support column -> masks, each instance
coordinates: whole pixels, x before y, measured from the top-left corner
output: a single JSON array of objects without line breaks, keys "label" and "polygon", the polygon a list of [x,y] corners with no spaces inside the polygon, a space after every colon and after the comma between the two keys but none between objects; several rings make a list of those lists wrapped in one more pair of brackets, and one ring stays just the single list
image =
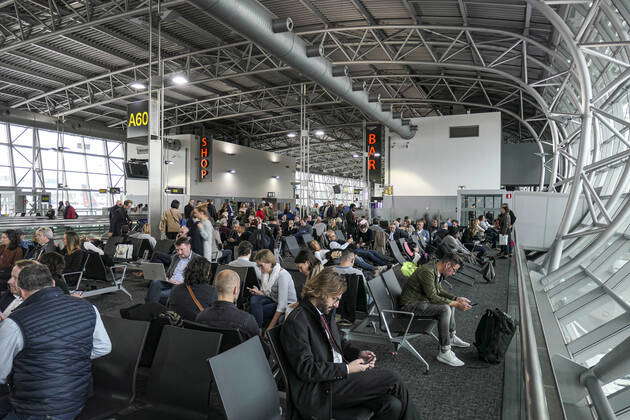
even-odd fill
[{"label": "support column", "polygon": [[148,141],[149,151],[149,161],[148,165],[149,171],[148,188],[149,220],[152,236],[159,240],[161,236],[159,229],[159,224],[164,207],[164,184],[163,180],[164,172],[164,156],[162,138],[158,135],[159,119],[159,102],[156,98],[151,98],[149,105],[150,122],[149,123],[149,137]]}]

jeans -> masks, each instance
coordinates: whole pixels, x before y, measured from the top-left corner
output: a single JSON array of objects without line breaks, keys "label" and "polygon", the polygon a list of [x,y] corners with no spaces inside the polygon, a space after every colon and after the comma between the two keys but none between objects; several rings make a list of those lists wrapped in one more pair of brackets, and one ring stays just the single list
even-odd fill
[{"label": "jeans", "polygon": [[358,248],[354,250],[355,254],[361,257],[366,260],[368,260],[372,262],[378,266],[388,265],[386,258],[376,251]]},{"label": "jeans", "polygon": [[220,264],[227,264],[232,261],[233,250],[229,249],[222,249],[221,251],[221,255],[218,259],[217,262]]},{"label": "jeans", "polygon": [[149,289],[145,298],[146,303],[154,302],[158,302],[166,305],[169,296],[174,285],[174,284],[159,280],[152,280],[149,286]]},{"label": "jeans", "polygon": [[455,326],[454,312],[455,308],[445,304],[434,304],[427,302],[416,302],[418,303],[408,304],[403,307],[403,310],[412,312],[416,315],[421,316],[432,317],[438,320],[438,326],[439,340],[443,351],[450,350],[451,341],[452,337],[455,333]]},{"label": "jeans", "polygon": [[375,271],[376,268],[372,265],[366,262],[361,256],[357,255],[355,259],[355,265],[364,270],[371,271]]},{"label": "jeans", "polygon": [[262,328],[272,319],[277,307],[277,303],[269,297],[260,295],[253,295],[250,299],[250,312],[254,317],[259,327]]}]

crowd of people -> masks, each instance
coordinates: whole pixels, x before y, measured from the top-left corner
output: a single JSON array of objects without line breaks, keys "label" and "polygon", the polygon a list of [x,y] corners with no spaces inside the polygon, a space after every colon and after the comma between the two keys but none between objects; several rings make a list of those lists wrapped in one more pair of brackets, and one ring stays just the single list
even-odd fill
[{"label": "crowd of people", "polygon": [[[238,328],[245,340],[280,327],[281,344],[289,358],[293,403],[304,418],[324,418],[332,410],[359,405],[370,408],[378,418],[413,419],[419,418],[404,383],[396,373],[385,369],[373,370],[377,357],[372,351],[356,349],[342,338],[339,328],[354,323],[336,310],[348,287],[345,275],[356,275],[369,280],[395,264],[391,241],[399,242],[417,268],[406,280],[398,304],[402,310],[437,320],[440,349],[437,361],[453,366],[464,365],[452,349],[471,346],[456,334],[455,311],[468,311],[472,304],[468,298],[452,294],[442,282],[466,263],[476,263],[502,242],[500,256],[511,256],[511,228],[517,216],[504,204],[496,221],[489,215],[478,216],[462,227],[458,220],[420,219],[370,220],[360,215],[354,204],[339,207],[329,202],[309,208],[277,211],[271,203],[253,204],[224,202],[217,210],[212,200],[197,202],[191,199],[180,212],[180,201],[174,200],[162,216],[158,227],[163,237],[173,241],[174,251],[169,254],[154,250],[152,261],[165,263],[166,279],[151,281],[144,301],[149,304],[160,304],[183,319],[203,323],[215,328]],[[0,382],[11,384],[10,393],[0,400],[0,418],[52,415],[62,420],[76,417],[89,395],[90,360],[108,353],[111,347],[96,307],[72,294],[74,284],[68,273],[80,272],[84,252],[95,253],[105,258],[104,244],[98,237],[82,237],[71,231],[65,232],[61,249],[56,248],[51,228],[39,228],[30,243],[19,231],[7,230],[0,238]],[[128,200],[117,202],[109,211],[109,237],[129,236],[155,241],[148,224],[133,229],[129,213],[134,203]],[[293,260],[296,269],[304,275],[305,281],[300,289],[284,262],[289,260],[285,239],[291,235],[304,244]],[[257,283],[244,285],[237,272],[242,267],[253,270]],[[214,275],[215,262],[229,266]],[[74,322],[59,322],[69,315]],[[76,366],[72,371],[62,367]]]}]

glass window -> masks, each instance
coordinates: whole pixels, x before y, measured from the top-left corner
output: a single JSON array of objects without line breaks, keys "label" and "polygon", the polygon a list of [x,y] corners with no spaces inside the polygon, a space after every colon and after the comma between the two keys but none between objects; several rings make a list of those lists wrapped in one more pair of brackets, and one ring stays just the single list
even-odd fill
[{"label": "glass window", "polygon": [[83,138],[80,136],[65,134],[64,133],[63,140],[64,151],[79,152],[84,152]]},{"label": "glass window", "polygon": [[112,187],[116,187],[123,188],[124,186],[124,176],[116,176],[112,175]]},{"label": "glass window", "polygon": [[110,172],[112,176],[117,175],[124,175],[124,161],[121,159],[109,159],[110,165]]},{"label": "glass window", "polygon": [[28,168],[32,167],[32,148],[26,147],[13,147],[13,158],[15,167],[23,167]]},{"label": "glass window", "polygon": [[66,171],[81,172],[86,172],[85,161],[85,155],[81,154],[71,153],[63,153],[64,165]]},{"label": "glass window", "polygon": [[39,129],[38,131],[39,137],[39,143],[41,148],[55,149],[56,151],[58,144],[58,133],[54,131],[51,131]]},{"label": "glass window", "polygon": [[[91,194],[92,206],[93,209],[99,209],[99,210],[103,208],[110,207],[110,205],[109,198],[110,194],[101,194],[97,192],[92,192]],[[100,215],[100,211],[96,213]]]},{"label": "glass window", "polygon": [[95,190],[102,188],[108,188],[108,184],[109,184],[107,175],[97,174],[89,174],[88,176],[90,187],[90,189]]},{"label": "glass window", "polygon": [[90,209],[90,192],[86,191],[67,191],[68,197],[68,201],[77,209]]},{"label": "glass window", "polygon": [[105,145],[104,141],[97,139],[93,138],[89,138],[85,137],[84,140],[85,148],[85,152],[88,154],[105,155]]},{"label": "glass window", "polygon": [[8,133],[7,129],[8,129],[7,125],[5,124],[0,123],[0,143],[9,143]]},{"label": "glass window", "polygon": [[11,124],[10,125],[10,131],[13,145],[17,145],[32,146],[33,142],[32,143],[33,130],[32,128]]},{"label": "glass window", "polygon": [[589,303],[573,313],[559,320],[567,342],[570,342],[584,335],[611,320],[624,313],[624,309],[608,295],[604,295],[599,298]]},{"label": "glass window", "polygon": [[9,167],[0,167],[0,186],[12,186],[13,182],[11,176],[11,168]]},{"label": "glass window", "polygon": [[92,173],[107,174],[107,167],[106,158],[102,157],[92,156],[86,155],[86,159],[87,167],[88,172]]},{"label": "glass window", "polygon": [[500,208],[502,203],[501,202],[502,196],[500,195],[498,195],[494,197],[494,204],[493,208],[498,209]]},{"label": "glass window", "polygon": [[112,141],[107,141],[107,147],[109,156],[112,157],[124,158],[125,156],[124,151],[124,147],[123,143]]},{"label": "glass window", "polygon": [[76,173],[66,172],[66,184],[67,188],[74,189],[89,189],[88,179],[88,175],[84,173]]},{"label": "glass window", "polygon": [[58,187],[58,183],[62,183],[62,178],[60,175],[58,180],[58,178],[57,171],[48,170],[44,170],[43,172],[44,180],[44,184],[46,188],[56,188]]},{"label": "glass window", "polygon": [[32,181],[31,170],[26,168],[14,168],[16,180],[16,186],[28,188],[32,188]]},{"label": "glass window", "polygon": [[[40,154],[41,158],[42,168],[45,169],[51,169],[58,170],[58,162],[57,164],[58,156],[58,152],[55,150],[41,150]],[[61,170],[61,164],[60,167]]]}]

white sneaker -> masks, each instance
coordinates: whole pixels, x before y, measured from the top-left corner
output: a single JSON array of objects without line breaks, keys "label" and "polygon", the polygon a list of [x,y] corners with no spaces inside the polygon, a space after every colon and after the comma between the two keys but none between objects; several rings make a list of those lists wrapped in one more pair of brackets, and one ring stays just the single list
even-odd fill
[{"label": "white sneaker", "polygon": [[464,348],[470,347],[470,344],[464,341],[457,336],[455,335],[454,334],[451,341],[451,345],[455,347],[459,347]]},{"label": "white sneaker", "polygon": [[453,351],[449,350],[445,352],[440,352],[437,357],[438,361],[455,367],[459,367],[464,365],[464,362],[457,358]]}]

